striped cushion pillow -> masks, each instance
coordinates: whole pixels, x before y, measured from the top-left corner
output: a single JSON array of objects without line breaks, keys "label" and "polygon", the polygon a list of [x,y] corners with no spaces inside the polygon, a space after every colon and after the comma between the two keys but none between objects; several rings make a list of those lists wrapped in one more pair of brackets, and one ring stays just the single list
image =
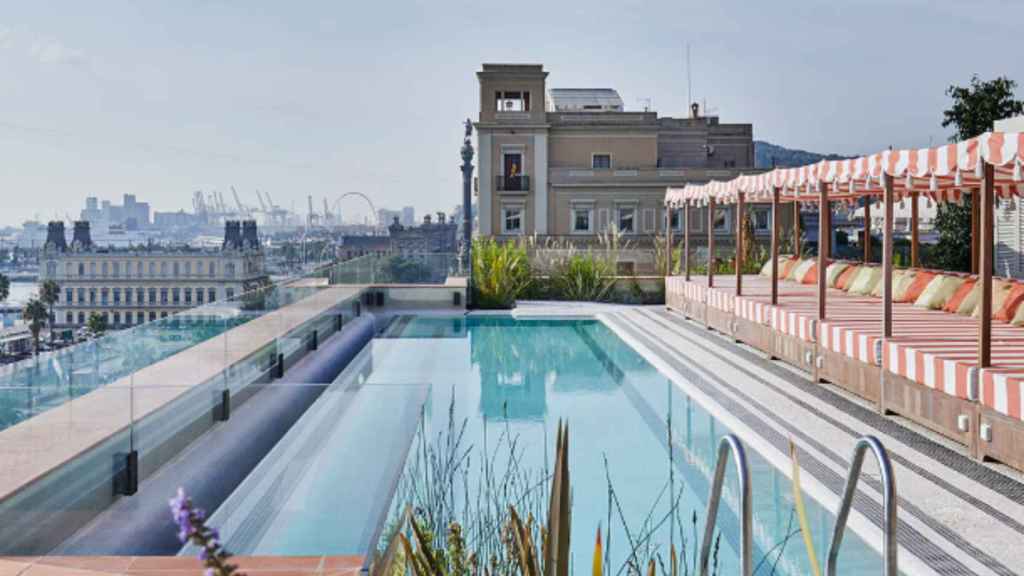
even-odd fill
[{"label": "striped cushion pillow", "polygon": [[1006,299],[1001,307],[997,310],[994,309],[993,319],[1002,321],[1009,322],[1014,318],[1017,311],[1024,299],[1024,284],[1013,282],[1009,291]]},{"label": "striped cushion pillow", "polygon": [[936,274],[929,272],[921,271],[916,273],[914,279],[906,290],[901,299],[893,301],[902,302],[915,302],[931,281],[935,278]]},{"label": "striped cushion pillow", "polygon": [[972,278],[965,280],[947,301],[943,308],[944,311],[952,313],[956,313],[963,302],[968,296],[975,286],[976,280]]},{"label": "striped cushion pillow", "polygon": [[835,285],[836,288],[842,290],[847,290],[850,284],[857,275],[862,266],[850,265],[838,276]]}]

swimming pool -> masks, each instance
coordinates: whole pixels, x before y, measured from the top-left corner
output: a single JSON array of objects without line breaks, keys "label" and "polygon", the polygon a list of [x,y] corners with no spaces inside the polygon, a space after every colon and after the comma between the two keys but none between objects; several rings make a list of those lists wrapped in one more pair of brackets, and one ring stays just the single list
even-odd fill
[{"label": "swimming pool", "polygon": [[[607,547],[610,570],[617,572],[635,549],[665,558],[672,542],[692,566],[719,438],[730,431],[597,319],[519,320],[508,317],[473,316],[453,318],[401,317],[367,347],[212,518],[234,552],[244,554],[363,554],[380,545],[379,536],[408,503],[423,513],[459,520],[468,531],[489,514],[486,495],[498,492],[542,516],[537,489],[552,461],[555,427],[560,418],[569,423],[572,500],[572,554],[575,572],[589,571],[597,527],[612,535]],[[748,448],[752,477],[754,518],[754,563],[762,573],[806,573],[807,561],[793,512],[790,480]],[[735,474],[730,470],[718,522],[721,532],[718,552],[719,574],[736,572],[738,532]],[[881,557],[851,531],[844,540],[840,566],[842,574],[878,573]],[[834,517],[805,496],[818,555],[826,550]]]}]

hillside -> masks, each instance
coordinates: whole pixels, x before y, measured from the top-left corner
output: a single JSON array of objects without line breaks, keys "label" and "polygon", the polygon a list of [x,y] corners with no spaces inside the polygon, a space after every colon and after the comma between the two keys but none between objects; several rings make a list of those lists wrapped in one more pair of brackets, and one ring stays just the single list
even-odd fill
[{"label": "hillside", "polygon": [[848,158],[844,156],[835,154],[823,154],[796,149],[791,149],[763,141],[754,141],[755,157],[755,168],[770,168],[774,165],[778,167],[788,167],[799,166],[814,163],[824,159],[834,160]]}]

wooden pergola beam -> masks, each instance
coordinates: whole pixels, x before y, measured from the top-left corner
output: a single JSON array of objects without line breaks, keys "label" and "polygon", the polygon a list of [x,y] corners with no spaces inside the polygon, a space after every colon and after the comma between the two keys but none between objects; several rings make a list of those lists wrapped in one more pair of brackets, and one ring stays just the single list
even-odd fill
[{"label": "wooden pergola beam", "polygon": [[919,256],[919,193],[915,191],[911,193],[911,258],[911,267],[916,268],[920,267]]},{"label": "wooden pergola beam", "polygon": [[980,194],[980,190],[975,190],[970,193],[971,209],[971,274],[978,274],[979,270],[978,263],[978,257],[980,234],[980,210],[979,206]]},{"label": "wooden pergola beam", "polygon": [[683,252],[683,262],[685,278],[686,282],[690,280],[691,273],[690,266],[690,200],[684,201],[682,217],[683,219],[684,239]]},{"label": "wooden pergola beam", "polygon": [[829,247],[831,227],[830,220],[830,205],[828,197],[828,185],[822,182],[819,186],[819,228],[818,251],[817,289],[818,321],[826,320],[827,269],[827,261],[830,251]]},{"label": "wooden pergola beam", "polygon": [[734,293],[738,296],[742,295],[742,277],[743,255],[744,231],[745,194],[740,191],[737,196],[736,210],[735,259],[735,278],[736,284]]},{"label": "wooden pergola beam", "polygon": [[983,181],[978,204],[979,210],[980,245],[978,252],[979,282],[981,287],[978,348],[978,368],[991,368],[991,334],[993,297],[992,289],[994,234],[994,166],[985,161]]},{"label": "wooden pergola beam", "polygon": [[778,272],[779,250],[779,240],[780,192],[779,187],[774,187],[772,193],[771,222],[771,305],[778,305]]},{"label": "wooden pergola beam", "polygon": [[707,285],[710,289],[714,284],[714,272],[713,268],[714,262],[714,233],[715,211],[715,200],[712,195],[708,200],[708,247],[707,270]]},{"label": "wooden pergola beam", "polygon": [[669,278],[672,274],[672,264],[673,256],[672,252],[673,248],[673,238],[672,215],[674,210],[674,206],[668,203],[666,213],[666,253],[665,276]]},{"label": "wooden pergola beam", "polygon": [[864,197],[864,208],[863,239],[863,259],[864,263],[869,263],[871,260],[871,206],[872,202],[870,197]]},{"label": "wooden pergola beam", "polygon": [[893,178],[886,173],[883,177],[883,197],[884,213],[882,258],[883,278],[882,293],[883,309],[882,334],[883,338],[891,338],[893,331],[893,266],[894,262],[893,253],[894,201]]}]

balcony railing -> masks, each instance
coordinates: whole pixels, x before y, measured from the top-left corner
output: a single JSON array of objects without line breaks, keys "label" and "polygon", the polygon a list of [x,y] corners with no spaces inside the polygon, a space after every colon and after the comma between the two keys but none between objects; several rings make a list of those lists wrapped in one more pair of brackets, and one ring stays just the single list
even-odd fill
[{"label": "balcony railing", "polygon": [[495,189],[500,192],[526,192],[530,190],[530,181],[528,175],[520,175],[512,176],[498,175],[496,178]]}]

